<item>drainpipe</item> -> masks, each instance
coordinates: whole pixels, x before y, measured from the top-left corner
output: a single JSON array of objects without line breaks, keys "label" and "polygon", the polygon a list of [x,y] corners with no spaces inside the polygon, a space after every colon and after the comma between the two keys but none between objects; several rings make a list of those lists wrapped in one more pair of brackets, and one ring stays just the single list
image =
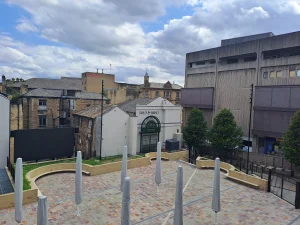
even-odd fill
[{"label": "drainpipe", "polygon": [[19,109],[19,101],[17,104],[18,117],[17,124],[17,128],[19,131],[19,120],[20,116]]},{"label": "drainpipe", "polygon": [[27,106],[28,104],[27,111],[27,129],[29,129],[29,113],[30,109],[29,111],[30,103],[29,98],[27,98]]}]

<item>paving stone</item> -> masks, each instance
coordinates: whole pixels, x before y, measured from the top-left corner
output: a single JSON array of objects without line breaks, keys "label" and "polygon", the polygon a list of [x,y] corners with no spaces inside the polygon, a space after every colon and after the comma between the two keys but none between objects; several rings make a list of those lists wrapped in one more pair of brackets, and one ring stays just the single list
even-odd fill
[{"label": "paving stone", "polygon": [[[36,183],[43,194],[48,197],[49,205],[49,224],[82,224],[113,225],[121,223],[121,206],[122,194],[120,190],[120,172],[116,172],[97,176],[83,176],[83,201],[80,205],[80,217],[77,216],[77,208],[74,197],[75,187],[75,173],[67,173],[53,174],[38,179]],[[300,223],[300,210],[295,210],[293,206],[277,197],[273,194],[246,187],[229,180],[221,172],[221,210],[218,214],[218,224],[227,225],[237,224],[256,225],[264,224],[281,225],[286,225],[295,220],[293,225],[299,224],[297,219],[298,215]],[[154,181],[155,163],[149,166],[128,170],[128,175],[131,179],[131,218],[132,224],[152,225],[173,224],[173,211],[175,196],[176,172],[179,162],[162,162],[162,183],[158,188]],[[213,181],[213,170],[199,170],[182,163],[184,174],[184,184],[185,190],[183,198],[184,204],[184,225],[213,224],[214,213],[211,208]],[[36,224],[37,203],[24,205],[24,219],[23,224]],[[14,209],[0,210],[0,224],[14,224]]]}]

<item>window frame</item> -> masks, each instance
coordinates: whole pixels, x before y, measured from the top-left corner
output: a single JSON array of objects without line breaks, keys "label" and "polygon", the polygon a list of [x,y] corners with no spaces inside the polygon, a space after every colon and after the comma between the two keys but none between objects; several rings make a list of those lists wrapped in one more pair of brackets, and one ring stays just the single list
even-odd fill
[{"label": "window frame", "polygon": [[[39,127],[42,128],[46,127],[47,125],[47,117],[44,115],[40,115],[39,118]],[[42,121],[42,125],[41,123]]]},{"label": "window frame", "polygon": [[[264,72],[263,73],[263,79],[268,79],[269,77],[269,73],[270,72],[266,71]],[[266,73],[266,78],[265,76]]]},{"label": "window frame", "polygon": [[[280,70],[276,71],[276,78],[282,78],[282,72],[283,71]],[[281,74],[279,77],[278,74]]]},{"label": "window frame", "polygon": [[[297,69],[291,69],[293,70],[289,70],[289,76],[290,78],[294,78],[297,77],[296,70]],[[291,76],[291,72],[293,72],[294,70],[294,76]]]},{"label": "window frame", "polygon": [[88,121],[88,129],[91,129],[92,127],[92,120],[90,118]]},{"label": "window frame", "polygon": [[[171,98],[171,92],[169,91],[165,91],[164,93],[164,97],[167,98]],[[168,92],[168,97],[167,95]]]},{"label": "window frame", "polygon": [[[47,100],[41,99],[39,99],[39,106],[47,106]],[[45,104],[40,104],[43,103]]]},{"label": "window frame", "polygon": [[[270,71],[269,76],[270,79],[276,78],[276,71]],[[271,76],[272,73],[274,73],[274,76]]]}]

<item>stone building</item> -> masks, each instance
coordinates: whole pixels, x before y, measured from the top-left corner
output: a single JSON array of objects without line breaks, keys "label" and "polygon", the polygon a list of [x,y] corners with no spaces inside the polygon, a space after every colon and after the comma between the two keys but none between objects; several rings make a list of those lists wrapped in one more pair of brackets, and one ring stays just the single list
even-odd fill
[{"label": "stone building", "polygon": [[74,114],[74,126],[79,128],[79,132],[76,136],[76,149],[84,152],[85,157],[96,156],[100,157],[100,150],[102,157],[122,154],[123,146],[128,146],[128,153],[132,155],[139,153],[146,153],[152,151],[156,151],[156,146],[158,141],[163,142],[163,149],[166,140],[171,139],[175,136],[180,138],[181,128],[181,106],[176,106],[162,98],[151,99],[149,98],[140,98],[133,100],[129,100],[116,106],[107,106],[103,108],[102,146],[101,143],[101,106],[98,105],[92,106]]},{"label": "stone building", "polygon": [[[70,96],[64,95],[64,91],[60,90],[53,90],[37,88],[26,93],[21,96],[22,100],[23,110],[23,121],[25,129],[48,128],[52,128],[64,126],[71,126],[72,122],[72,115],[76,112],[93,105],[100,105],[102,102],[102,95],[95,93],[87,93],[79,92],[75,93],[75,96]],[[106,101],[106,98],[103,99]]]},{"label": "stone building", "polygon": [[147,72],[146,73],[144,77],[144,82],[145,83],[140,86],[140,92],[139,96],[143,98],[154,98],[161,97],[166,99],[174,104],[176,104],[180,102],[180,98],[181,86],[177,84],[173,84],[168,81],[165,83],[159,83],[149,82],[149,76]]},{"label": "stone building", "polygon": [[104,82],[104,90],[105,96],[109,99],[110,99],[111,104],[117,104],[125,101],[128,100],[137,98],[139,95],[138,91],[139,87],[139,85],[116,82],[115,81],[115,75],[111,74],[89,72],[84,72],[86,73],[82,73],[82,90],[88,92],[102,93],[102,79]]},{"label": "stone building", "polygon": [[252,146],[254,152],[262,152],[266,153],[271,151],[278,150],[278,146],[280,139],[287,130],[290,122],[291,117],[295,111],[300,109],[300,103],[298,100],[300,97],[300,32],[278,35],[271,33],[267,33],[237,38],[222,40],[220,47],[210,49],[187,53],[186,59],[185,87],[181,92],[181,104],[184,108],[183,120],[186,121],[190,111],[194,107],[202,109],[209,126],[211,126],[215,115],[223,108],[229,108],[233,114],[238,125],[242,128],[244,135],[244,144],[248,145],[248,137],[250,106],[249,108],[250,88],[252,83],[254,86],[254,96],[252,112],[252,116],[250,147]]}]

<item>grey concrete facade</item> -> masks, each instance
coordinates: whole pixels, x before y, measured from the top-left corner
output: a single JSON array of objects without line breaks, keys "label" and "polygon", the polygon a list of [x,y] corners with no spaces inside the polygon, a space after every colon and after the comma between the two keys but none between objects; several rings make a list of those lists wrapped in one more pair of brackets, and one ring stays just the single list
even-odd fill
[{"label": "grey concrete facade", "polygon": [[[222,46],[215,48],[189,53],[186,54],[186,62],[185,87],[182,91],[182,96],[189,92],[189,88],[213,88],[213,109],[209,111],[205,108],[205,113],[212,115],[205,117],[213,119],[216,114],[223,108],[227,108],[231,110],[235,117],[236,122],[241,126],[244,133],[245,139],[248,134],[249,110],[250,85],[259,86],[274,86],[291,85],[295,86],[300,85],[300,32],[296,32],[280,35],[274,35],[270,33],[261,34],[245,37],[222,40]],[[258,135],[251,134],[253,137],[253,146],[258,152]],[[188,114],[190,108],[185,106],[184,114]],[[254,119],[260,116],[254,109]],[[278,138],[275,136],[270,133],[269,137]],[[281,130],[277,133],[284,133],[286,130]],[[202,103],[197,103],[200,109]],[[194,96],[195,100],[200,96]],[[183,118],[187,118],[188,115],[184,115]],[[255,97],[254,99],[254,107],[255,109]],[[189,100],[189,104],[194,103]],[[209,125],[213,122],[209,120]],[[265,129],[263,126],[259,129]],[[185,101],[182,101],[183,106]]]}]

